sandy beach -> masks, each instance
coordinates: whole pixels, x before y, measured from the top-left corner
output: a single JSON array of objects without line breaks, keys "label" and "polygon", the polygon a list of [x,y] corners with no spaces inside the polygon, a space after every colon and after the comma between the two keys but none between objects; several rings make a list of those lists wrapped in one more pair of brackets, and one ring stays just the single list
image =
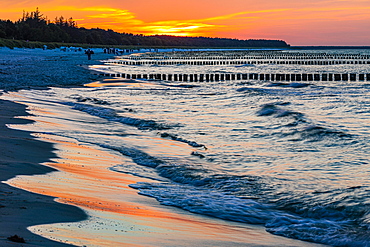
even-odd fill
[{"label": "sandy beach", "polygon": [[[50,50],[44,51],[40,49],[16,49],[0,48],[0,89],[5,90],[14,90],[34,87],[44,87],[52,85],[58,80],[65,85],[88,82],[95,78],[81,66],[93,63],[80,54],[57,52]],[[26,228],[31,225],[59,222],[79,221],[87,217],[85,213],[78,208],[54,202],[54,198],[15,188],[4,183],[0,183],[0,227],[1,231],[0,238],[1,246],[17,246],[15,242],[7,241],[8,237],[16,235],[24,238],[28,246],[67,246],[57,242],[51,241],[31,233]],[[36,140],[28,132],[9,129],[5,124],[20,124],[31,123],[31,121],[13,117],[26,116],[26,106],[12,102],[1,100],[0,105],[0,141],[1,145],[0,180],[5,181],[18,175],[26,175],[43,174],[56,170],[39,164],[56,156],[52,153],[54,149],[52,144]],[[77,78],[71,73],[66,73],[71,70],[79,74],[80,82],[70,78]],[[25,245],[20,243],[18,245]]]},{"label": "sandy beach", "polygon": [[[0,246],[187,246],[322,246],[268,234],[263,227],[232,222],[194,214],[179,209],[161,205],[155,199],[139,195],[128,185],[151,180],[122,173],[113,172],[108,169],[113,165],[132,162],[127,158],[115,152],[68,138],[63,138],[52,135],[34,135],[31,131],[14,129],[16,125],[23,125],[36,121],[36,124],[54,124],[37,122],[37,118],[29,115],[29,107],[15,102],[23,101],[16,95],[8,92],[23,89],[41,89],[50,86],[79,86],[99,79],[85,68],[111,56],[98,51],[89,62],[82,52],[62,52],[58,50],[32,50],[0,48],[0,88],[8,100],[0,99],[0,181]],[[11,242],[6,238],[15,235],[24,238],[26,244]],[[100,121],[97,116],[88,121]]]},{"label": "sandy beach", "polygon": [[[1,231],[0,246],[18,246],[6,240],[8,237],[18,235],[26,240],[27,245],[32,246],[64,246],[66,245],[50,241],[37,235],[31,233],[26,228],[31,225],[44,223],[76,221],[85,219],[86,215],[83,211],[75,207],[61,204],[54,202],[52,197],[45,196],[38,194],[15,188],[1,182],[0,187],[0,227]],[[1,101],[0,136],[1,149],[0,174],[0,180],[5,181],[18,175],[26,175],[43,174],[53,171],[53,169],[38,164],[45,161],[54,156],[52,152],[53,148],[51,144],[35,140],[29,133],[22,131],[8,129],[4,124],[17,123],[24,123],[29,121],[18,119],[12,117],[25,114],[25,106],[7,101]]]}]

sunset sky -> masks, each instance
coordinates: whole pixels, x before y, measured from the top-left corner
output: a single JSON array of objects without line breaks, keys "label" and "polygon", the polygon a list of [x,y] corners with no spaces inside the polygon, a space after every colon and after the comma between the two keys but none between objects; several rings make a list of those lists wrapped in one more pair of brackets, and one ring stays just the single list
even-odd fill
[{"label": "sunset sky", "polygon": [[292,45],[370,45],[370,0],[308,0],[304,1],[290,0],[259,0],[190,0],[184,1],[162,0],[35,0],[0,0],[0,19],[9,19],[15,21],[21,17],[23,10],[30,12],[38,7],[41,12],[50,19],[63,15],[66,18],[73,17],[77,22],[79,27],[111,29],[121,32],[150,35],[159,34],[236,38],[241,39],[281,39]]}]

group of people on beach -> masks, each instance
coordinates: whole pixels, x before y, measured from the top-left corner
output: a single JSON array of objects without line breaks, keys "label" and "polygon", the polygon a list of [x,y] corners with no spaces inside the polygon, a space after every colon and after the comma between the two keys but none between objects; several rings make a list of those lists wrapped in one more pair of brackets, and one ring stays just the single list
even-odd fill
[{"label": "group of people on beach", "polygon": [[129,53],[135,51],[132,49],[125,49],[109,48],[105,48],[104,47],[103,52],[108,54],[123,55],[125,53]]}]

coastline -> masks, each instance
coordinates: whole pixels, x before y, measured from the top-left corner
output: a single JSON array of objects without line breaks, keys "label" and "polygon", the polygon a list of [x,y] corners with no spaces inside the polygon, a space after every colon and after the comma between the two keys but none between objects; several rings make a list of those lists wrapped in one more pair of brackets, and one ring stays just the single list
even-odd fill
[{"label": "coastline", "polygon": [[[48,223],[76,221],[86,219],[86,214],[78,208],[68,205],[58,203],[54,201],[52,197],[36,194],[16,188],[2,182],[0,185],[0,245],[5,247],[8,246],[17,246],[16,244],[7,240],[8,237],[15,235],[24,238],[28,246],[71,246],[46,239],[30,232],[26,228],[31,225],[44,224]],[[0,120],[0,144],[1,148],[0,155],[0,180],[5,181],[19,175],[28,175],[43,174],[51,172],[56,170],[39,164],[46,161],[55,156],[52,152],[54,148],[50,143],[35,140],[29,132],[10,129],[5,126],[5,124],[24,124],[30,121],[17,118],[14,116],[26,115],[26,106],[8,101],[0,100],[1,115]]]},{"label": "coastline", "polygon": [[[53,197],[37,194],[13,187],[3,182],[19,175],[32,175],[49,173],[57,170],[40,164],[55,157],[53,144],[37,140],[32,136],[30,132],[11,129],[5,125],[10,124],[24,124],[33,122],[17,117],[30,115],[26,112],[26,106],[18,103],[0,99],[0,185],[0,245],[5,247],[10,246],[23,246],[23,244],[10,241],[6,238],[16,235],[24,239],[27,246],[73,246],[44,238],[29,231],[27,227],[34,225],[62,222],[74,222],[83,220],[87,218],[86,212],[77,207],[56,202]],[[44,51],[40,49],[12,49],[0,47],[0,90],[9,91],[34,88],[43,88],[57,84],[64,86],[73,85],[77,86],[97,78],[88,72],[83,66],[100,63],[97,61],[113,56],[101,53],[94,57],[98,60],[87,60],[84,54],[70,53],[51,50]]]},{"label": "coastline", "polygon": [[101,64],[101,60],[112,58],[114,54],[105,54],[102,49],[94,49],[95,53],[89,61],[83,51],[68,51],[64,52],[59,49],[52,50],[32,49],[16,48],[12,49],[0,47],[0,90],[11,91],[26,89],[41,89],[50,86],[79,86],[97,79],[100,77],[86,70],[86,66],[98,64]]},{"label": "coastline", "polygon": [[[253,226],[220,220],[193,214],[178,209],[160,205],[155,199],[138,195],[136,190],[130,189],[128,185],[145,179],[119,173],[109,174],[102,180],[107,167],[102,167],[96,175],[85,168],[81,169],[82,162],[89,163],[78,156],[75,148],[83,148],[84,152],[95,153],[100,150],[93,147],[74,147],[72,142],[62,143],[44,138],[34,138],[30,132],[11,129],[4,124],[24,124],[32,121],[13,117],[26,115],[26,106],[21,104],[8,101],[0,100],[1,121],[0,126],[0,146],[2,150],[0,158],[1,182],[19,175],[30,175],[34,182],[29,189],[24,190],[15,188],[4,183],[0,183],[0,205],[6,206],[0,209],[0,246],[22,246],[6,240],[9,236],[16,234],[26,240],[28,246],[71,246],[66,244],[55,242],[30,232],[26,227],[41,224],[48,224],[62,222],[76,222],[85,220],[87,216],[85,212],[100,214],[106,214],[110,217],[120,218],[120,222],[127,222],[125,226],[130,230],[134,221],[136,230],[128,231],[122,237],[126,244],[130,246],[172,246],[176,243],[180,246],[322,246],[273,235],[265,232],[262,226]],[[58,53],[42,57],[39,64],[32,61],[27,62],[28,56],[24,57],[27,63],[17,65],[17,61],[13,61],[14,69],[1,70],[2,63],[0,58],[0,72],[5,70],[7,74],[0,73],[0,84],[0,88],[11,90],[34,88],[41,88],[60,85],[67,86],[77,86],[96,79],[82,66],[97,63],[95,60],[88,61],[84,55]],[[122,181],[122,204],[125,210],[113,212],[101,208],[101,204],[86,204],[87,200],[80,200],[82,195],[90,189],[89,181]],[[56,188],[63,185],[57,178],[63,178],[72,173],[76,183],[71,183],[72,188],[70,192],[75,192],[77,188],[82,189],[73,197],[63,197],[63,194],[56,196]],[[62,167],[63,161],[55,162],[56,159],[63,159],[62,155],[57,153],[58,149],[62,153],[72,153],[76,156],[68,158],[80,162],[74,166]],[[49,65],[41,71],[38,78],[37,70],[44,61],[48,61]],[[49,177],[53,182],[52,186],[41,183]],[[79,231],[73,236],[67,236],[79,239]],[[31,56],[38,57],[37,53],[42,54],[41,49]],[[110,246],[104,242],[95,246]],[[55,70],[63,64],[65,68],[60,70]],[[24,72],[23,76],[15,73],[22,71],[22,67]],[[22,56],[31,51],[21,51]],[[99,195],[94,197],[84,199],[99,199]],[[102,189],[101,194],[107,195],[106,191]],[[65,69],[71,73],[66,76]],[[58,241],[67,241],[61,237]],[[116,156],[113,160],[121,161]],[[38,175],[45,176],[42,180]],[[57,203],[53,200],[58,196]],[[99,55],[92,58],[99,59]],[[49,226],[42,226],[43,230]],[[8,79],[13,76],[15,80]],[[81,227],[77,224],[76,229]]]}]

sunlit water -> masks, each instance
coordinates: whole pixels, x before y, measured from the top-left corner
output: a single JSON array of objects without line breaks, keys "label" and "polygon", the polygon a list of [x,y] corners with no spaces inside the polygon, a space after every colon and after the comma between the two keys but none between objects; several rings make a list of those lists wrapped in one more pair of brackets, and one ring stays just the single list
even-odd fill
[{"label": "sunlit water", "polygon": [[[211,82],[179,82],[140,80],[128,81],[116,79],[93,84],[78,88],[51,88],[45,91],[32,90],[19,92],[20,101],[42,105],[48,110],[47,104],[57,104],[65,117],[72,116],[76,124],[73,128],[68,129],[46,126],[50,129],[38,129],[33,131],[73,138],[81,142],[94,144],[117,151],[131,159],[134,163],[111,166],[112,171],[157,179],[155,183],[141,182],[130,186],[141,194],[156,198],[162,204],[181,208],[188,211],[232,221],[264,225],[268,232],[286,237],[338,246],[370,246],[370,81],[329,81],[273,83],[269,81],[246,80]],[[166,73],[287,73],[370,73],[370,65],[278,65],[274,64],[209,66],[174,65],[170,66],[148,65],[135,66],[107,64],[93,68],[108,73]],[[80,122],[78,115],[84,113],[96,116],[102,119],[96,122]],[[362,54],[370,54],[367,50],[351,51],[334,51],[328,53],[355,52]],[[63,124],[64,119],[56,115],[57,122]]]}]

